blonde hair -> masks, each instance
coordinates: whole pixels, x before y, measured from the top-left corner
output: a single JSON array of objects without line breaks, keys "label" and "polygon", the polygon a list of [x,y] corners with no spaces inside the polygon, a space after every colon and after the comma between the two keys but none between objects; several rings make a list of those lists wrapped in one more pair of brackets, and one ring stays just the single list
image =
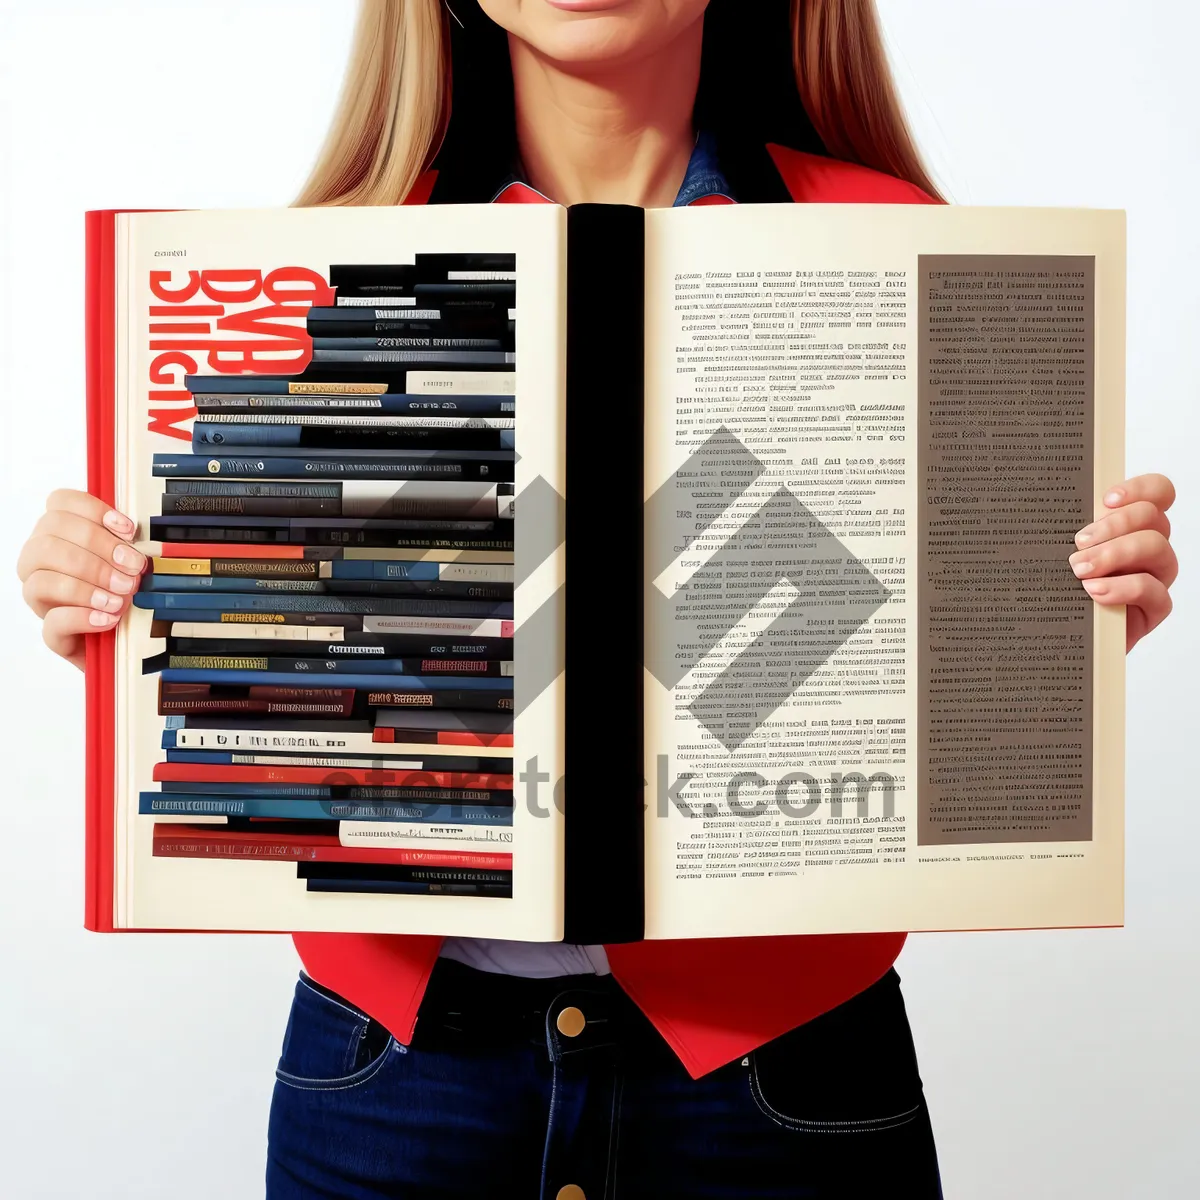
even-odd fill
[{"label": "blonde hair", "polygon": [[[451,103],[450,36],[446,6],[439,0],[361,0],[350,59],[333,121],[308,180],[296,201],[298,205],[384,205],[402,202],[434,158],[448,127]],[[791,0],[792,65],[800,101],[825,149],[833,157],[869,166],[909,181],[936,198],[938,193],[921,161],[898,98],[884,49],[874,0]]]}]

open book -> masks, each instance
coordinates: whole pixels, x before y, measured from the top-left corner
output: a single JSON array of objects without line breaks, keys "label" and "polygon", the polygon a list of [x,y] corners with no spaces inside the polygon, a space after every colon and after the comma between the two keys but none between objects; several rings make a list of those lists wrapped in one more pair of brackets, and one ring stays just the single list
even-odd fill
[{"label": "open book", "polygon": [[1123,904],[1123,613],[1094,607],[1066,560],[1123,461],[1124,219],[1120,212],[909,206],[742,205],[652,210],[546,205],[89,213],[89,487],[139,523],[139,547],[152,559],[128,620],[88,644],[88,924],[90,928],[374,931],[588,942],[772,934],[1121,924]]}]

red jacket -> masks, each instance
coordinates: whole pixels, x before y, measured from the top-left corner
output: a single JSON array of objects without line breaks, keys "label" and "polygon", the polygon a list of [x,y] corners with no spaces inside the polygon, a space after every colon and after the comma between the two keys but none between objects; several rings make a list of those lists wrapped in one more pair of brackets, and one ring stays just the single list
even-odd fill
[{"label": "red jacket", "polygon": [[[881,977],[897,958],[906,934],[889,934],[657,941],[605,946],[614,977],[674,1049],[693,1078],[701,1076],[851,998]],[[440,937],[303,933],[293,937],[307,973],[379,1020],[403,1043],[411,1039],[418,1008],[442,942]],[[770,154],[794,202],[920,203],[931,199],[914,185],[854,164],[771,146]],[[497,202],[544,202],[544,196],[518,183],[501,192]],[[432,189],[434,172],[425,173],[405,203],[424,203]],[[719,202],[724,198],[706,197],[697,203]]]}]

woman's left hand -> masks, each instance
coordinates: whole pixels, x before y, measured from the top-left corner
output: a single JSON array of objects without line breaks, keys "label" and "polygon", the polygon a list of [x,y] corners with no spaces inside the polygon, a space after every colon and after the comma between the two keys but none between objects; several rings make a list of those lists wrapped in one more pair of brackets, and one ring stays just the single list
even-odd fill
[{"label": "woman's left hand", "polygon": [[1165,619],[1173,607],[1168,590],[1178,575],[1178,561],[1170,543],[1170,522],[1165,512],[1175,500],[1175,490],[1170,480],[1159,474],[1142,474],[1108,489],[1102,500],[1108,511],[1078,532],[1074,541],[1079,549],[1069,556],[1072,568],[1096,603],[1104,605],[1127,605],[1126,632],[1127,651]]}]

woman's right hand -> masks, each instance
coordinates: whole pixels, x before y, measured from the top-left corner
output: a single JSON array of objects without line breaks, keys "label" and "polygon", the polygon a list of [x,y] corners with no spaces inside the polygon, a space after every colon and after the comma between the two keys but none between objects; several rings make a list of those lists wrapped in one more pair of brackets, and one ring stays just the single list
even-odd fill
[{"label": "woman's right hand", "polygon": [[147,564],[147,558],[130,544],[137,533],[135,523],[92,495],[64,488],[50,494],[45,510],[19,555],[17,569],[26,602],[43,622],[43,638],[50,649],[82,669],[84,661],[84,634],[108,631],[119,622]]}]

